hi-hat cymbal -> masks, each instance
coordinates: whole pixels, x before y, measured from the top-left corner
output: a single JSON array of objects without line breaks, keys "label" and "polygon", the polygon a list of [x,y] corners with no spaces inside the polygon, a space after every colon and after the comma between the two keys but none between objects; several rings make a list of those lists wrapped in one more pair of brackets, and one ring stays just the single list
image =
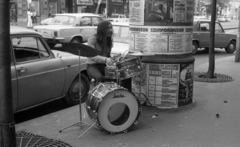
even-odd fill
[{"label": "hi-hat cymbal", "polygon": [[80,52],[80,56],[87,57],[93,57],[101,54],[100,51],[97,50],[87,45],[86,45],[79,43],[64,43],[62,46],[63,50],[67,52],[71,53],[75,55],[79,55],[79,50]]}]

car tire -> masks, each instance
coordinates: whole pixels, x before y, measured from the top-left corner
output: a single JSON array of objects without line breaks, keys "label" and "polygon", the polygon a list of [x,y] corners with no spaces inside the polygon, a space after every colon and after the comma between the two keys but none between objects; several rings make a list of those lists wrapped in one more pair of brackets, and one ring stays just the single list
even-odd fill
[{"label": "car tire", "polygon": [[196,54],[198,50],[198,43],[194,41],[192,44],[192,54]]},{"label": "car tire", "polygon": [[[66,96],[65,95],[65,100],[68,105],[71,106],[79,104],[79,77],[77,77],[73,80],[72,84],[71,84]],[[81,103],[84,103],[88,95],[88,92],[90,88],[90,84],[89,80],[86,75],[82,74],[81,75]]]},{"label": "car tire", "polygon": [[50,48],[54,48],[56,44],[54,43],[48,43],[48,44]]},{"label": "car tire", "polygon": [[230,41],[230,42],[226,48],[225,49],[226,52],[229,53],[234,53],[236,49],[236,42],[234,41]]},{"label": "car tire", "polygon": [[72,39],[71,42],[72,43],[83,43],[81,38],[76,37]]}]

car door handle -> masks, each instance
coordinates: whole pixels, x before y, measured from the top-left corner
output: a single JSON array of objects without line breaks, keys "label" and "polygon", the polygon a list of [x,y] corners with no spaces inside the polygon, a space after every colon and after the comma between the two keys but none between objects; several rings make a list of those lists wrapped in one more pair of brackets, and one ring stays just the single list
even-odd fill
[{"label": "car door handle", "polygon": [[26,68],[20,67],[20,69],[18,69],[18,73],[20,74],[26,72],[28,70]]}]

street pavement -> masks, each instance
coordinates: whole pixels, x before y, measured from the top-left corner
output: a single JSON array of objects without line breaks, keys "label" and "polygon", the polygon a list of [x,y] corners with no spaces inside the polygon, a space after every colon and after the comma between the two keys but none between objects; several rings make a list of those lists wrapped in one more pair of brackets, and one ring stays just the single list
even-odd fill
[{"label": "street pavement", "polygon": [[[112,135],[104,131],[101,131],[93,127],[78,139],[81,134],[88,129],[88,125],[83,125],[83,129],[78,126],[73,126],[59,133],[61,129],[78,122],[80,119],[79,106],[72,107],[21,123],[16,125],[16,131],[24,131],[53,139],[60,140],[73,146],[74,147],[239,147],[240,141],[240,106],[239,108],[240,100],[240,63],[234,61],[234,56],[220,59],[215,61],[215,73],[224,74],[234,78],[233,82],[217,83],[194,82],[194,92],[193,96],[194,102],[192,105],[178,109],[165,110],[152,107],[141,107],[143,109],[139,118],[139,123],[131,128],[129,132]],[[208,63],[196,66],[195,67],[195,71],[206,72],[208,69]],[[83,121],[91,124],[95,123],[89,119],[84,107],[82,107]],[[158,117],[151,117],[157,113]]]}]

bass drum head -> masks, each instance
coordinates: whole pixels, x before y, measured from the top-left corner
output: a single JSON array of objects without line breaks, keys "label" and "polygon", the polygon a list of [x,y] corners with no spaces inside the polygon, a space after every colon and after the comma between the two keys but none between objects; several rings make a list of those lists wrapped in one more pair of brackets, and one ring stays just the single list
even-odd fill
[{"label": "bass drum head", "polygon": [[134,123],[138,118],[140,113],[139,110],[139,102],[131,92],[121,89],[117,89],[107,94],[101,103],[98,110],[98,121],[102,128],[107,131],[112,133],[116,133],[123,132],[132,126]]}]

